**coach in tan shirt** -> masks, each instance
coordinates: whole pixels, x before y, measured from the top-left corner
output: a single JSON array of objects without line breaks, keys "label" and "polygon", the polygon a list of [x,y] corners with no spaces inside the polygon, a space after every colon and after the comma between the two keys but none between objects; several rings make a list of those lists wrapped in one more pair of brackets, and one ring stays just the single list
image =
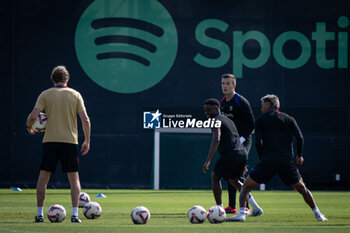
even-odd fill
[{"label": "coach in tan shirt", "polygon": [[47,121],[45,133],[43,140],[42,160],[40,167],[40,172],[37,184],[37,206],[38,210],[34,222],[43,222],[43,206],[45,198],[47,184],[51,175],[56,169],[59,160],[61,163],[62,169],[67,175],[71,188],[71,196],[73,209],[72,212],[71,222],[81,222],[78,216],[78,207],[80,191],[80,183],[78,171],[78,166],[79,160],[77,148],[78,140],[77,115],[80,117],[82,124],[85,137],[85,141],[82,145],[81,150],[82,155],[87,154],[90,148],[90,138],[91,124],[85,108],[83,99],[79,92],[67,86],[69,79],[69,74],[67,70],[64,66],[56,66],[52,72],[51,77],[54,87],[48,89],[42,92],[38,98],[34,108],[28,117],[26,124],[27,129],[30,134],[36,133],[31,127],[41,111],[45,111],[47,117]]}]

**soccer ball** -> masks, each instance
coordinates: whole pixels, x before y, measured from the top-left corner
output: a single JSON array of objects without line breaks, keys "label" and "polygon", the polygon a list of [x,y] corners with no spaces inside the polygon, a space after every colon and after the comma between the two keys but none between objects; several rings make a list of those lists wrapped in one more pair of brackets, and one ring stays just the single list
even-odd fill
[{"label": "soccer ball", "polygon": [[151,216],[149,211],[146,207],[142,206],[137,206],[132,210],[131,215],[130,214],[132,220],[134,224],[145,224],[149,221]]},{"label": "soccer ball", "polygon": [[226,216],[225,210],[222,207],[218,206],[213,206],[209,209],[208,214],[208,216],[207,216],[210,223],[221,223],[225,220]]},{"label": "soccer ball", "polygon": [[83,208],[83,212],[84,216],[88,219],[98,219],[96,218],[100,217],[102,210],[101,206],[96,202],[89,202],[85,204]]},{"label": "soccer ball", "polygon": [[188,218],[191,223],[203,223],[205,221],[207,217],[207,213],[205,209],[201,206],[193,206],[188,212]]},{"label": "soccer ball", "polygon": [[36,119],[31,128],[35,131],[38,132],[44,132],[46,128],[47,118],[46,114],[41,112],[37,118]]},{"label": "soccer ball", "polygon": [[82,192],[80,193],[79,202],[79,206],[80,208],[84,207],[85,204],[89,202],[90,202],[90,198],[88,194],[84,192]]},{"label": "soccer ball", "polygon": [[56,204],[51,206],[50,206],[48,210],[47,215],[48,219],[52,222],[61,222],[65,219],[66,215],[66,211],[64,207],[60,205]]}]

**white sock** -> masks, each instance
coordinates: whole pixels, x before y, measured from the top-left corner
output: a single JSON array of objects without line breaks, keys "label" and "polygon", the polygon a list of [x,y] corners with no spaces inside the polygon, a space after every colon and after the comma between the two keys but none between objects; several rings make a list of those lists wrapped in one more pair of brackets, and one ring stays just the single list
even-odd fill
[{"label": "white sock", "polygon": [[254,199],[252,195],[251,196],[248,200],[249,204],[252,206],[253,210],[257,210],[259,207],[255,200]]},{"label": "white sock", "polygon": [[217,204],[217,206],[221,206],[219,207],[223,208],[223,204]]},{"label": "white sock", "polygon": [[44,216],[43,206],[38,206],[38,213],[37,211],[36,216]]},{"label": "white sock", "polygon": [[43,207],[37,207],[37,216],[43,216]]},{"label": "white sock", "polygon": [[239,213],[237,214],[241,215],[245,215],[245,211],[246,207],[240,207],[239,209]]},{"label": "white sock", "polygon": [[317,206],[316,207],[312,209],[315,214],[321,213],[320,212]]},{"label": "white sock", "polygon": [[77,216],[78,218],[78,207],[73,207],[72,210],[72,216]]}]

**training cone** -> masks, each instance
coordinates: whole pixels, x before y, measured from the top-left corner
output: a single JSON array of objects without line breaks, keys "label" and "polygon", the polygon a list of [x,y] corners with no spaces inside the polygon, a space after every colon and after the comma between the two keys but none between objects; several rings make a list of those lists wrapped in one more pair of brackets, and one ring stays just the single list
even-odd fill
[{"label": "training cone", "polygon": [[106,196],[102,193],[100,193],[95,196],[97,197],[101,197],[106,198]]}]

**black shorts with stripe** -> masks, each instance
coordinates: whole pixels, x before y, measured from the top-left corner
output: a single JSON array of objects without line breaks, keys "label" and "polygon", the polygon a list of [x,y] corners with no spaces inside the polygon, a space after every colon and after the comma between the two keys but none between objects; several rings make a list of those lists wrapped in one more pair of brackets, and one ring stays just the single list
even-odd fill
[{"label": "black shorts with stripe", "polygon": [[55,172],[58,162],[60,161],[63,173],[72,172],[77,172],[79,163],[78,150],[77,144],[64,143],[58,142],[48,142],[42,144],[42,158],[40,168],[40,170],[43,170],[51,172]]},{"label": "black shorts with stripe", "polygon": [[230,158],[221,156],[220,157],[217,161],[213,170],[213,173],[217,175],[217,176],[226,180],[231,179],[240,178],[243,174],[244,169],[248,160],[244,159]]},{"label": "black shorts with stripe", "polygon": [[264,161],[261,161],[257,166],[249,175],[254,181],[260,184],[263,183],[265,184],[269,182],[275,175],[279,175],[279,176],[285,185],[293,185],[297,183],[301,178],[301,176],[298,170],[293,163],[276,163]]}]

